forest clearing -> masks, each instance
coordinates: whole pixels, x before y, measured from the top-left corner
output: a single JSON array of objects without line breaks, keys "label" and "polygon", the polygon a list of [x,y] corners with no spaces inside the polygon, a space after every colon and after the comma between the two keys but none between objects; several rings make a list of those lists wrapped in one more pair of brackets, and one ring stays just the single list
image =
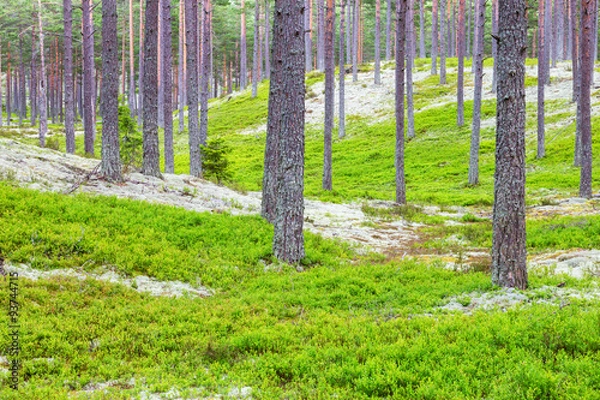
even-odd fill
[{"label": "forest clearing", "polygon": [[[517,23],[526,31],[523,42],[507,26],[527,4],[521,0],[451,0],[343,1],[226,2],[101,0],[96,11],[90,0],[75,5],[68,0],[22,4],[30,21],[18,29],[11,27],[25,15],[0,12],[0,309],[0,399],[600,399],[600,197],[599,152],[600,69],[589,68],[598,54],[571,61],[573,47],[585,53],[597,47],[597,22],[581,17],[572,32],[572,0],[544,0]],[[95,55],[86,54],[84,37],[96,30]],[[596,0],[581,0],[579,7],[588,10],[597,18]],[[499,38],[518,41],[518,46],[494,45]],[[80,33],[69,33],[69,17],[75,26],[83,21]],[[97,67],[93,83],[84,63]],[[68,76],[67,57],[76,65]]]}]

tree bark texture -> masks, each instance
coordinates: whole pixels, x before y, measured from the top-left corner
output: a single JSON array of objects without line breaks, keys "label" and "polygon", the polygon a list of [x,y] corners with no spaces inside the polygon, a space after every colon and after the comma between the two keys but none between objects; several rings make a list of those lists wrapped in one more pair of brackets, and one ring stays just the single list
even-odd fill
[{"label": "tree bark texture", "polygon": [[470,156],[468,178],[469,185],[477,185],[479,182],[479,159],[480,137],[481,116],[483,68],[484,40],[485,26],[485,4],[486,0],[475,0],[475,18],[474,53],[473,62],[475,66],[474,77],[474,96],[473,107],[472,130],[470,150]]},{"label": "tree bark texture", "polygon": [[594,51],[593,47],[595,26],[594,13],[597,12],[596,0],[582,0],[581,5],[582,22],[581,29],[581,85],[579,99],[581,110],[581,127],[580,131],[581,143],[581,161],[579,197],[590,198],[592,195],[592,187],[591,183],[592,173],[591,121],[590,89],[592,81],[594,62],[593,57]]},{"label": "tree bark texture", "polygon": [[345,10],[346,0],[341,0],[340,15],[340,20],[339,63],[339,102],[338,109],[339,107],[338,126],[338,138],[343,138],[345,135],[345,67],[344,63],[345,57],[345,48],[344,44],[345,28]]},{"label": "tree bark texture", "polygon": [[406,188],[404,166],[404,96],[405,84],[404,80],[405,74],[405,51],[406,45],[405,41],[406,29],[406,22],[407,0],[396,0],[396,51],[395,60],[396,64],[395,75],[395,106],[396,128],[395,159],[395,172],[396,194],[395,199],[397,204],[406,204]]},{"label": "tree bark texture", "polygon": [[252,90],[251,95],[253,99],[257,96],[258,85],[259,79],[260,81],[259,74],[260,53],[259,49],[260,47],[259,32],[259,26],[260,8],[259,1],[255,1],[254,26],[253,49],[253,58],[252,81]]},{"label": "tree bark texture", "polygon": [[432,29],[431,52],[431,60],[432,58],[431,67],[431,75],[437,75],[437,67],[438,45],[438,0],[432,0]]},{"label": "tree bark texture", "polygon": [[446,56],[447,52],[446,35],[446,2],[449,0],[438,0],[440,7],[440,34],[439,36],[441,43],[439,43],[440,53],[440,71],[439,84],[446,84]]},{"label": "tree bark texture", "polygon": [[359,39],[359,27],[360,5],[360,0],[354,0],[353,20],[352,39],[352,68],[353,82],[358,82],[358,61]]},{"label": "tree bark texture", "polygon": [[415,138],[414,102],[413,78],[414,58],[416,44],[415,35],[414,12],[414,3],[412,0],[408,0],[407,6],[406,29],[406,90],[407,112],[407,137],[410,139]]},{"label": "tree bark texture", "polygon": [[[200,133],[199,137],[201,145],[206,145],[208,133],[208,102],[209,96],[210,62],[212,51],[210,43],[211,29],[211,4],[210,0],[203,0],[203,15],[202,50],[201,69],[200,73],[201,77],[200,88]],[[201,159],[200,161],[200,167],[202,164]]]},{"label": "tree bark texture", "polygon": [[247,50],[246,27],[245,2],[246,1],[241,0],[241,21],[240,44],[240,84],[241,90],[245,89],[247,85]]},{"label": "tree bark texture", "polygon": [[392,49],[391,36],[392,4],[391,0],[386,0],[386,28],[385,35],[386,33],[385,41],[386,39],[385,48],[385,55],[386,61],[391,60],[391,47]]},{"label": "tree bark texture", "polygon": [[65,83],[64,87],[65,95],[65,122],[66,144],[66,152],[72,154],[75,152],[75,134],[74,125],[75,121],[74,108],[74,91],[73,68],[73,49],[72,40],[73,36],[72,25],[72,0],[63,0],[64,37],[64,67]]},{"label": "tree bark texture", "polygon": [[325,32],[325,103],[324,130],[324,161],[322,185],[324,190],[332,190],[332,134],[334,122],[334,107],[335,99],[334,95],[335,79],[335,56],[334,52],[335,40],[335,4],[334,0],[326,0],[326,7]]},{"label": "tree bark texture", "polygon": [[375,32],[374,51],[375,55],[374,72],[374,84],[378,85],[381,84],[380,71],[381,64],[380,47],[380,18],[381,20],[380,13],[380,4],[381,0],[376,0],[375,15],[376,15],[375,24]]},{"label": "tree bark texture", "polygon": [[457,47],[458,66],[457,87],[457,126],[462,127],[464,124],[464,68],[465,46],[465,0],[459,0],[458,19],[458,25],[457,29],[458,33],[456,48]]},{"label": "tree bark texture", "polygon": [[499,2],[498,37],[498,77],[497,100],[496,153],[496,166],[494,190],[492,257],[492,282],[499,286],[526,289],[528,284],[526,260],[525,199],[525,92],[524,86],[527,33],[526,0],[504,0]]},{"label": "tree bark texture", "polygon": [[171,5],[171,0],[161,0],[162,13],[161,13],[163,21],[162,26],[162,44],[163,48],[162,53],[162,79],[164,95],[163,102],[163,109],[159,111],[163,113],[164,141],[164,164],[166,173],[174,173],[173,125],[173,98],[172,94],[173,90],[172,47]]},{"label": "tree bark texture", "polygon": [[187,59],[186,66],[187,74],[186,78],[187,84],[187,90],[186,90],[188,110],[188,127],[190,154],[190,174],[197,177],[201,175],[200,133],[199,129],[198,108],[199,99],[198,92],[198,39],[197,35],[198,29],[198,5],[197,1],[191,0],[185,0],[185,17],[186,47]]},{"label": "tree bark texture", "polygon": [[324,71],[324,58],[325,36],[325,0],[316,0],[317,4],[317,42],[316,55],[317,69],[320,71]]},{"label": "tree bark texture", "polygon": [[545,155],[545,113],[544,108],[545,100],[544,98],[545,94],[546,70],[547,64],[545,61],[546,48],[545,50],[545,16],[546,12],[545,5],[545,1],[539,1],[538,6],[538,67],[537,108],[537,158],[543,158]]},{"label": "tree bark texture", "polygon": [[118,46],[117,29],[117,7],[116,0],[102,0],[102,72],[101,105],[102,127],[102,173],[105,179],[114,182],[122,181],[120,156],[118,111],[119,81],[119,63],[117,50]]},{"label": "tree bark texture", "polygon": [[92,18],[92,7],[91,0],[82,0],[83,18],[83,92],[84,134],[85,154],[94,155],[95,129],[95,84],[94,61],[94,30]]},{"label": "tree bark texture", "polygon": [[424,0],[419,0],[419,26],[420,30],[419,41],[419,58],[426,58],[425,41],[425,27],[426,23],[425,18],[425,11],[424,6],[425,8]]},{"label": "tree bark texture", "polygon": [[[45,147],[47,130],[47,96],[46,92],[47,86],[44,46],[44,39],[45,37],[43,29],[42,16],[42,7],[41,0],[38,0],[38,26],[39,34],[40,56],[40,82],[38,104],[40,122],[39,125],[39,141],[40,147]],[[9,102],[7,98],[7,109]]]}]

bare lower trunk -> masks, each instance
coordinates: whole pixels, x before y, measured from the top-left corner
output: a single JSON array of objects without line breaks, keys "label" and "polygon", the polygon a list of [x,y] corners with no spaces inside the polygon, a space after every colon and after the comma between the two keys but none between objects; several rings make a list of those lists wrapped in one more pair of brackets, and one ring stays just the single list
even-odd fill
[{"label": "bare lower trunk", "polygon": [[396,132],[395,155],[395,168],[396,172],[395,176],[396,190],[395,202],[399,204],[406,204],[406,188],[404,168],[404,104],[405,48],[406,22],[407,0],[396,0],[396,51],[395,90],[396,88],[395,101]]},{"label": "bare lower trunk", "polygon": [[94,155],[95,130],[95,84],[94,61],[94,29],[92,19],[92,7],[91,0],[82,0],[83,14],[83,62],[84,66],[83,73],[83,96],[84,130],[85,154]]},{"label": "bare lower trunk", "polygon": [[459,0],[458,21],[457,55],[458,59],[457,95],[457,126],[460,127],[464,125],[464,64],[465,42],[465,0]]},{"label": "bare lower trunk", "polygon": [[119,142],[118,99],[119,93],[119,63],[117,49],[118,44],[117,31],[117,7],[116,0],[102,0],[102,73],[101,104],[102,126],[102,174],[109,181],[118,182],[122,180],[121,173],[120,149]]},{"label": "bare lower trunk", "polygon": [[200,88],[200,145],[206,145],[208,132],[208,107],[209,89],[210,67],[211,48],[210,44],[211,26],[211,4],[210,0],[203,0],[203,31],[202,38],[203,42],[202,49],[201,68],[200,73],[201,77]]},{"label": "bare lower trunk", "polygon": [[406,98],[407,102],[407,136],[410,140],[415,137],[414,104],[413,81],[414,58],[416,43],[415,44],[414,14],[414,4],[412,1],[408,1],[407,8],[408,6],[406,22],[406,80],[407,94]]},{"label": "bare lower trunk", "polygon": [[447,0],[439,0],[440,10],[440,35],[439,35],[441,42],[439,45],[440,49],[440,75],[439,84],[446,84],[446,55],[447,51],[446,38],[446,21],[446,4]]},{"label": "bare lower trunk", "polygon": [[158,59],[158,16],[159,0],[146,0],[144,54],[145,55],[143,81],[143,155],[142,174],[157,177],[161,176],[159,164],[158,116],[158,68],[157,63]]},{"label": "bare lower trunk", "polygon": [[317,8],[317,40],[316,57],[317,69],[320,71],[324,71],[325,65],[324,58],[325,36],[325,0],[316,0]]},{"label": "bare lower trunk", "polygon": [[171,15],[171,0],[161,0],[162,14],[163,23],[162,24],[162,44],[163,48],[162,55],[162,69],[163,99],[163,107],[160,111],[163,115],[164,137],[164,164],[166,173],[174,173],[173,127],[173,108],[172,93],[173,89],[172,70],[172,38]]},{"label": "bare lower trunk", "polygon": [[72,50],[72,4],[71,0],[63,0],[64,29],[64,49],[65,99],[65,122],[66,144],[66,152],[73,154],[75,150],[74,111],[73,63]]},{"label": "bare lower trunk", "polygon": [[339,47],[339,101],[338,134],[338,138],[343,138],[345,135],[345,68],[344,64],[345,54],[344,38],[345,34],[345,0],[341,0],[340,13],[340,36]]},{"label": "bare lower trunk", "polygon": [[419,58],[426,58],[425,43],[425,23],[426,25],[425,16],[425,11],[424,6],[425,8],[424,0],[420,0],[419,5],[419,25],[420,30],[419,41]]},{"label": "bare lower trunk", "polygon": [[324,162],[322,186],[324,190],[332,190],[332,135],[334,120],[334,111],[335,61],[334,56],[335,34],[335,5],[334,0],[327,0],[326,7],[325,34],[325,105],[324,138]]},{"label": "bare lower trunk", "polygon": [[484,39],[485,21],[485,0],[475,0],[475,24],[474,47],[474,55],[473,62],[475,66],[473,114],[472,127],[468,181],[470,185],[477,185],[479,182],[479,159],[480,137],[481,115],[483,67]]},{"label": "bare lower trunk", "polygon": [[[38,0],[38,23],[40,50],[40,59],[41,69],[40,73],[39,102],[38,107],[40,116],[39,133],[39,141],[40,147],[45,147],[47,131],[47,111],[46,100],[47,102],[46,89],[47,84],[46,77],[46,71],[44,51],[44,34],[42,20],[42,7],[41,0]],[[8,98],[7,103],[8,105]]]},{"label": "bare lower trunk", "polygon": [[494,190],[495,195],[493,217],[492,262],[492,282],[496,285],[521,289],[527,288],[528,284],[526,261],[525,196],[525,92],[524,84],[527,32],[526,0],[504,0],[499,3],[498,48],[498,70],[496,144],[496,166]]},{"label": "bare lower trunk", "polygon": [[438,0],[432,0],[432,29],[431,52],[431,60],[432,58],[431,67],[431,75],[437,75],[437,67],[438,45]]},{"label": "bare lower trunk", "polygon": [[241,0],[241,19],[240,46],[240,84],[241,90],[245,89],[247,85],[247,52],[246,29],[245,6],[245,1]]},{"label": "bare lower trunk", "polygon": [[596,0],[582,0],[581,7],[582,20],[581,31],[581,85],[579,97],[579,101],[581,109],[581,127],[580,131],[581,141],[581,163],[579,197],[590,198],[592,195],[592,158],[591,135],[591,122],[590,89],[592,81],[593,67],[594,64],[593,59],[594,49],[593,51],[595,23],[593,15],[596,11]]},{"label": "bare lower trunk", "polygon": [[498,57],[497,53],[498,43],[496,38],[498,37],[498,4],[499,0],[492,0],[492,41],[491,39],[492,47],[492,55],[494,63],[493,69],[492,84],[492,92],[496,94],[497,82],[497,77]]},{"label": "bare lower trunk", "polygon": [[377,85],[381,84],[380,71],[380,65],[381,61],[380,52],[380,0],[376,0],[376,4],[375,35],[375,42],[374,44],[375,50],[374,81],[375,84]]},{"label": "bare lower trunk", "polygon": [[538,86],[537,94],[538,98],[537,103],[537,158],[543,158],[545,155],[545,121],[544,106],[545,84],[546,68],[545,55],[545,24],[544,20],[546,12],[545,5],[545,1],[539,1],[538,20],[538,29],[539,33],[538,38]]},{"label": "bare lower trunk", "polygon": [[188,126],[190,158],[190,174],[194,176],[200,176],[202,171],[201,166],[200,139],[198,112],[198,47],[197,43],[198,19],[198,3],[193,0],[185,0],[185,22],[187,59],[186,66],[187,74],[186,78],[187,84],[187,90],[186,90],[188,110]]}]

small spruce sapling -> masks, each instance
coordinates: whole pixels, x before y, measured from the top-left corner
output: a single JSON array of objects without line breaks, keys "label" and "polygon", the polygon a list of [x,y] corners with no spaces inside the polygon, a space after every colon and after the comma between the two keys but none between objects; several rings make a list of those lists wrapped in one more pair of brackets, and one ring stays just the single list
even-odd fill
[{"label": "small spruce sapling", "polygon": [[202,168],[204,176],[206,179],[215,178],[219,184],[225,181],[230,181],[232,177],[227,156],[231,152],[231,148],[226,144],[222,138],[209,139],[206,145],[201,145],[202,163]]},{"label": "small spruce sapling", "polygon": [[128,106],[122,102],[120,103],[118,112],[119,122],[120,144],[121,161],[125,172],[130,169],[139,170],[142,164],[142,146],[143,142],[141,133],[138,131],[136,121],[131,116],[130,110]]}]

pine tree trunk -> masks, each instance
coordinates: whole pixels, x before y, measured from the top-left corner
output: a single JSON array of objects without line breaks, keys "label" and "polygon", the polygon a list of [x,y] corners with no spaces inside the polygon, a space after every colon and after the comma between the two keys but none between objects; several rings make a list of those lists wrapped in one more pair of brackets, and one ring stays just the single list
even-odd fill
[{"label": "pine tree trunk", "polygon": [[63,0],[64,34],[64,45],[65,93],[65,121],[66,143],[66,152],[72,154],[75,152],[75,133],[74,128],[75,118],[74,114],[73,59],[72,52],[73,48],[72,41],[73,36],[72,29],[72,0]]},{"label": "pine tree trunk", "polygon": [[353,26],[352,18],[353,20],[352,6],[354,0],[346,0],[346,4],[347,26],[345,38],[346,40],[346,64],[352,64],[353,56],[352,57],[353,49],[353,36],[352,32]]},{"label": "pine tree trunk", "polygon": [[163,112],[164,108],[164,90],[162,78],[163,74],[162,69],[163,71],[163,50],[162,37],[163,33],[162,10],[162,0],[158,0],[158,13],[157,18],[158,22],[157,29],[157,83],[158,87],[157,104],[158,110],[157,119],[159,128],[164,128],[164,116]]},{"label": "pine tree trunk", "polygon": [[590,90],[592,81],[594,62],[593,58],[594,50],[593,48],[594,42],[595,20],[593,15],[597,12],[596,4],[596,0],[582,0],[581,5],[582,22],[581,29],[581,42],[580,46],[581,60],[581,85],[579,97],[579,101],[581,109],[581,160],[580,181],[579,196],[585,198],[591,198],[592,194],[592,158],[591,135],[591,121]]},{"label": "pine tree trunk", "polygon": [[118,109],[119,83],[119,71],[117,27],[117,7],[116,0],[102,0],[102,74],[101,105],[102,127],[102,173],[105,179],[114,182],[122,181],[120,155]]},{"label": "pine tree trunk", "polygon": [[[3,121],[3,103],[2,84],[2,80],[0,76],[0,127],[2,127],[4,122]],[[2,71],[2,47],[0,42],[0,71]]]},{"label": "pine tree trunk", "polygon": [[[31,52],[30,73],[30,77],[29,86],[30,90],[29,94],[30,100],[31,117],[30,121],[32,127],[35,126],[38,112],[37,107],[37,86],[38,84],[36,74],[37,76],[37,65],[36,58],[37,60],[36,33],[36,25],[35,20],[31,28],[32,31],[31,36]],[[1,105],[0,103],[0,127],[2,124]],[[65,35],[67,34],[65,31]]]},{"label": "pine tree trunk", "polygon": [[317,0],[317,42],[316,55],[317,69],[320,71],[324,71],[325,67],[324,55],[325,39],[325,0]]},{"label": "pine tree trunk", "polygon": [[492,38],[491,42],[492,46],[492,55],[494,63],[493,67],[492,86],[492,93],[496,93],[497,85],[498,54],[497,53],[498,43],[497,43],[498,31],[498,2],[501,0],[492,0]]},{"label": "pine tree trunk", "polygon": [[468,60],[471,56],[471,22],[471,17],[473,10],[473,0],[469,0],[468,5],[468,7],[466,11],[467,19],[466,38],[465,42],[466,48],[465,55]]},{"label": "pine tree trunk", "polygon": [[[312,70],[312,34],[311,30],[312,26],[312,0],[305,0],[306,2],[305,23],[305,68],[307,72]],[[267,2],[270,0],[266,0]]]},{"label": "pine tree trunk", "polygon": [[26,99],[26,93],[25,70],[25,62],[23,54],[23,35],[19,35],[19,92],[19,125],[22,126],[23,124],[23,120],[27,117],[26,112],[27,112]]},{"label": "pine tree trunk", "polygon": [[479,182],[479,157],[481,116],[483,67],[484,41],[485,25],[485,6],[486,0],[475,0],[475,16],[474,55],[473,62],[475,66],[474,77],[474,95],[473,108],[472,129],[468,178],[469,185],[477,185]]},{"label": "pine tree trunk", "polygon": [[459,0],[458,21],[457,32],[458,30],[457,45],[458,69],[457,86],[457,126],[462,127],[464,124],[464,69],[465,47],[465,0]]},{"label": "pine tree trunk", "polygon": [[209,94],[210,64],[211,52],[212,52],[210,44],[211,28],[211,4],[210,0],[203,0],[203,30],[202,39],[203,43],[202,48],[201,68],[200,97],[200,145],[206,145],[208,132],[208,102]]},{"label": "pine tree trunk", "polygon": [[538,6],[538,29],[539,33],[538,38],[538,63],[537,112],[537,158],[543,158],[545,155],[545,113],[544,109],[545,99],[545,78],[547,71],[546,72],[545,51],[545,21],[544,19],[547,11],[545,8],[545,1],[539,1]]},{"label": "pine tree trunk", "polygon": [[134,49],[134,37],[133,14],[133,0],[129,0],[129,19],[128,17],[129,25],[129,93],[128,97],[130,110],[132,118],[135,115],[137,108],[135,85],[134,56],[135,58]]},{"label": "pine tree trunk", "polygon": [[407,102],[407,136],[410,140],[415,137],[414,104],[413,79],[414,56],[416,44],[415,35],[414,12],[414,2],[409,0],[407,4],[406,31],[406,89],[407,94],[406,98]]},{"label": "pine tree trunk", "polygon": [[162,13],[163,22],[162,27],[162,65],[163,101],[163,107],[161,111],[163,114],[164,138],[164,157],[165,173],[174,173],[173,125],[173,92],[172,45],[171,7],[171,0],[161,0]]},{"label": "pine tree trunk", "polygon": [[186,93],[187,97],[188,113],[188,127],[190,154],[190,174],[194,176],[201,176],[202,170],[201,166],[200,137],[198,114],[199,95],[198,97],[198,39],[197,35],[198,27],[198,3],[194,0],[185,0],[185,18],[186,46],[187,60],[186,65],[187,75],[186,79],[187,85]]},{"label": "pine tree trunk", "polygon": [[260,10],[259,1],[255,1],[254,26],[253,51],[253,58],[252,81],[252,98],[256,98],[257,94],[259,78],[260,49],[259,30],[259,24]]},{"label": "pine tree trunk", "polygon": [[396,190],[395,201],[399,204],[406,204],[406,188],[404,166],[404,100],[405,54],[406,42],[405,44],[406,25],[407,0],[396,0],[396,52],[395,59],[396,63],[395,78],[395,106],[396,128],[395,159],[395,176]]},{"label": "pine tree trunk", "polygon": [[545,41],[546,46],[545,57],[545,61],[547,64],[546,84],[550,85],[550,66],[552,53],[551,50],[553,46],[552,33],[553,32],[552,25],[552,5],[551,0],[546,0],[546,4],[545,7],[546,11],[545,18],[545,36],[546,34]]},{"label": "pine tree trunk", "polygon": [[142,125],[143,107],[143,97],[144,93],[143,86],[144,60],[144,49],[143,45],[144,41],[144,35],[143,4],[144,0],[140,0],[139,27],[139,38],[138,61],[138,125]]},{"label": "pine tree trunk", "polygon": [[426,23],[425,16],[425,7],[424,0],[420,0],[419,11],[419,21],[420,27],[419,25],[420,30],[419,41],[419,58],[426,58],[425,41],[425,27]]},{"label": "pine tree trunk", "polygon": [[245,89],[247,85],[247,52],[246,29],[245,2],[245,0],[241,0],[241,22],[240,45],[240,86],[241,90]]},{"label": "pine tree trunk", "polygon": [[305,256],[303,230],[304,201],[303,197],[304,181],[304,100],[305,96],[304,73],[304,49],[303,18],[304,4],[303,0],[276,0],[274,39],[273,47],[283,47],[282,57],[274,59],[275,70],[282,68],[285,72],[282,77],[281,86],[274,91],[282,96],[272,100],[278,105],[273,111],[280,114],[279,118],[278,143],[279,147],[277,175],[277,196],[274,229],[273,252],[279,260],[292,264],[299,262]]},{"label": "pine tree trunk", "polygon": [[184,16],[185,11],[184,0],[179,0],[179,25],[178,56],[178,84],[179,118],[179,127],[178,132],[183,133],[185,129],[184,112],[184,108],[186,101],[186,69],[184,69],[185,61],[184,50],[185,52],[185,39]]},{"label": "pine tree trunk", "polygon": [[557,33],[556,37],[557,41],[556,45],[557,59],[561,61],[565,59],[564,56],[564,5],[563,0],[555,0],[556,23],[554,27]]},{"label": "pine tree trunk", "polygon": [[345,32],[345,12],[346,0],[341,0],[340,13],[339,58],[339,105],[338,128],[338,138],[343,138],[345,135],[345,64],[344,66],[345,52],[344,40]]},{"label": "pine tree trunk", "polygon": [[439,85],[446,84],[446,56],[447,52],[446,35],[446,2],[449,0],[439,0],[440,10],[440,33],[439,37],[441,41],[439,45],[440,49],[440,74]]},{"label": "pine tree trunk", "polygon": [[374,84],[378,85],[381,84],[380,71],[381,58],[380,55],[380,0],[376,0],[376,4],[375,35],[374,50],[375,54],[374,75]]},{"label": "pine tree trunk", "polygon": [[352,31],[352,66],[353,82],[358,82],[358,66],[359,28],[360,2],[360,0],[354,0],[353,28]]},{"label": "pine tree trunk", "polygon": [[391,39],[391,19],[392,11],[391,13],[392,4],[391,0],[386,0],[386,26],[385,35],[386,33],[385,40],[385,55],[386,61],[391,60],[391,50],[392,46]]},{"label": "pine tree trunk", "polygon": [[431,52],[431,75],[437,75],[437,67],[438,45],[438,0],[432,0],[432,29]]},{"label": "pine tree trunk", "polygon": [[494,184],[494,195],[492,253],[492,282],[496,285],[521,289],[526,289],[528,285],[526,261],[525,200],[525,122],[526,118],[524,81],[525,75],[525,58],[527,46],[527,33],[526,0],[505,0],[499,2],[498,37],[498,64],[496,158],[496,168]]},{"label": "pine tree trunk", "polygon": [[83,100],[84,132],[85,154],[94,155],[95,129],[95,86],[94,63],[94,30],[92,18],[92,7],[91,0],[82,0],[83,14],[83,62],[84,66],[83,73]]},{"label": "pine tree trunk", "polygon": [[[42,7],[41,0],[38,0],[38,27],[39,33],[40,55],[40,60],[41,68],[40,75],[39,106],[38,104],[40,122],[39,125],[39,141],[40,147],[45,147],[47,131],[47,106],[46,85],[47,87],[44,47],[44,34],[42,20]],[[7,98],[7,107],[9,102]]]},{"label": "pine tree trunk", "polygon": [[571,24],[570,28],[571,36],[571,49],[572,71],[572,100],[574,103],[578,99],[577,95],[577,91],[578,65],[578,38],[577,23],[578,19],[577,6],[577,0],[570,0],[570,11],[571,13],[570,18]]},{"label": "pine tree trunk", "polygon": [[334,122],[334,107],[335,99],[334,95],[335,79],[335,53],[334,49],[335,43],[335,4],[334,0],[327,0],[326,4],[325,37],[325,96],[324,136],[324,162],[322,186],[324,190],[332,190],[332,134]]},{"label": "pine tree trunk", "polygon": [[[270,0],[265,0],[265,16],[264,46],[265,68],[265,78],[270,80],[270,73],[271,69],[270,66],[271,62],[270,57],[270,30],[271,32],[270,23]],[[310,34],[304,39],[308,38],[310,41]]]},{"label": "pine tree trunk", "polygon": [[158,18],[159,0],[146,0],[144,52],[143,95],[143,155],[142,174],[157,177],[161,177],[159,162],[158,116]]},{"label": "pine tree trunk", "polygon": [[[7,43],[8,48],[7,53],[7,59],[6,82],[6,101],[7,125],[11,126],[12,115],[12,111],[11,104],[12,100],[11,91],[11,59],[10,46],[10,42]],[[40,18],[38,15],[38,19]]]}]

